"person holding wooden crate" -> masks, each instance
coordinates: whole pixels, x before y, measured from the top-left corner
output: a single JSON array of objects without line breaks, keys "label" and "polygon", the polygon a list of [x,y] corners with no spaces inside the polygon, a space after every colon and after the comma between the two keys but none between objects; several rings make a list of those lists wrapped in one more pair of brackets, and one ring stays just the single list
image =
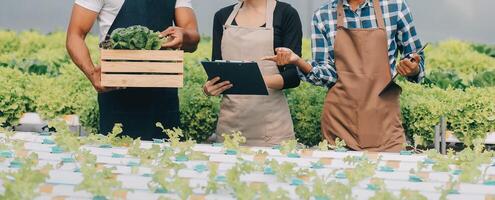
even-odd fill
[{"label": "person holding wooden crate", "polygon": [[[419,40],[410,10],[405,0],[331,0],[314,13],[312,28],[313,61],[309,64],[288,48],[277,48],[277,56],[269,56],[264,59],[275,61],[279,64],[296,64],[301,78],[315,85],[329,87],[321,119],[321,127],[323,135],[331,144],[335,144],[336,138],[343,139],[349,148],[355,150],[397,152],[404,148],[405,138],[405,133],[402,125],[399,99],[402,88],[393,82],[393,74],[399,74],[413,82],[420,82],[424,76],[424,55],[421,51],[423,46]],[[402,56],[400,61],[396,62],[399,52]]]},{"label": "person holding wooden crate", "polygon": [[[223,141],[221,134],[239,131],[247,138],[246,144],[252,146],[270,146],[279,144],[285,140],[294,139],[293,125],[289,108],[283,89],[298,87],[300,82],[294,65],[285,65],[279,66],[270,62],[262,61],[261,58],[267,54],[275,55],[275,47],[288,47],[301,56],[302,34],[302,25],[297,10],[286,3],[273,0],[244,0],[235,5],[224,8],[217,12],[214,19],[213,42],[213,53],[212,60],[244,60],[257,61],[269,92],[269,96],[258,96],[224,95],[222,101],[216,133],[216,140]],[[204,86],[205,95],[216,96],[233,86],[227,82],[218,83],[220,76],[207,82]]]},{"label": "person holding wooden crate", "polygon": [[122,123],[124,127],[123,135],[149,140],[156,138],[164,138],[165,136],[160,129],[154,125],[160,121],[166,128],[179,127],[179,109],[178,90],[174,88],[133,88],[121,89],[103,87],[101,83],[101,67],[95,67],[91,59],[84,39],[97,19],[100,33],[100,41],[104,41],[115,29],[129,27],[135,25],[145,26],[151,30],[161,32],[162,36],[170,38],[167,43],[163,44],[162,48],[182,49],[188,52],[194,52],[200,39],[197,29],[197,22],[190,0],[76,0],[67,33],[67,49],[73,61],[89,79],[98,93],[98,98],[100,113],[100,132],[105,134],[111,131],[115,123]]}]

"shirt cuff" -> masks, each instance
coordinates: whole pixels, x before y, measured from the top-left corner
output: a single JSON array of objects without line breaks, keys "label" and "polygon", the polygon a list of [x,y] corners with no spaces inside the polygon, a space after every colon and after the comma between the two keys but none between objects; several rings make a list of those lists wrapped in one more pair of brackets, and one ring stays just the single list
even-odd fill
[{"label": "shirt cuff", "polygon": [[296,67],[297,73],[299,77],[302,81],[306,81],[306,82],[308,81],[307,76],[307,75],[300,70],[299,67]]}]

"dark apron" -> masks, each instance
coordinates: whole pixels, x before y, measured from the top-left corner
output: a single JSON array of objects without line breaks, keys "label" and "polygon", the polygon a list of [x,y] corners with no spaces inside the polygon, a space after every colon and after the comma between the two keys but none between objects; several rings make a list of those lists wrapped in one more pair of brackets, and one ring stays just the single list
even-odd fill
[{"label": "dark apron", "polygon": [[[123,123],[123,134],[135,138],[139,137],[144,140],[150,140],[154,138],[160,139],[166,137],[162,130],[155,126],[156,122],[161,122],[166,128],[179,127],[179,109],[178,90],[174,88],[127,88],[129,89],[119,90],[98,94],[99,109],[100,119],[99,124],[101,133],[106,134],[111,131],[115,123]],[[125,0],[125,1],[110,29],[108,34],[118,28],[124,28],[135,25],[140,25],[145,26],[154,31],[162,31],[173,25],[176,0]]]}]

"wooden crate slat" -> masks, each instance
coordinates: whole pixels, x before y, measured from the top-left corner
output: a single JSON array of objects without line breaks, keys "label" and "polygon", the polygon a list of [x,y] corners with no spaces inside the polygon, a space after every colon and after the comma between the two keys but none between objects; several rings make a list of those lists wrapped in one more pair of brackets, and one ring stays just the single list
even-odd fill
[{"label": "wooden crate slat", "polygon": [[153,62],[115,62],[101,61],[101,68],[103,73],[107,73],[111,72],[116,73],[183,73],[183,63],[175,63]]},{"label": "wooden crate slat", "polygon": [[102,74],[101,78],[101,82],[103,86],[110,87],[151,87],[172,88],[179,88],[183,87],[183,75],[132,75],[110,74]]},{"label": "wooden crate slat", "polygon": [[182,62],[184,57],[184,52],[182,51],[155,50],[113,50],[101,49],[101,60],[120,60],[143,61],[161,61],[178,62]]}]

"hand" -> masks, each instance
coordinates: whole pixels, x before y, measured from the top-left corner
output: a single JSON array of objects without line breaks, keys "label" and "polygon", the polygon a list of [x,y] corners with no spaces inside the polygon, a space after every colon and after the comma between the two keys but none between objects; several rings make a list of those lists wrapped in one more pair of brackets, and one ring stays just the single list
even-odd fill
[{"label": "hand", "polygon": [[180,27],[169,27],[164,31],[160,33],[161,38],[165,37],[169,37],[169,38],[162,46],[162,48],[168,48],[177,49],[181,49],[183,44],[184,38],[184,29]]},{"label": "hand", "polygon": [[410,77],[418,75],[420,71],[419,66],[420,60],[421,62],[421,58],[418,54],[414,53],[411,59],[406,58],[400,61],[398,65],[397,66],[397,72],[401,75],[406,77]]},{"label": "hand", "polygon": [[271,61],[276,62],[278,66],[284,66],[288,64],[296,64],[300,57],[291,50],[292,49],[286,48],[276,48],[276,55],[272,56],[267,56],[262,58],[262,60],[267,60]]},{"label": "hand", "polygon": [[93,71],[91,73],[89,77],[90,80],[93,86],[98,93],[103,93],[119,89],[124,89],[122,88],[113,88],[105,87],[101,85],[101,67],[99,66],[97,67],[95,67]]},{"label": "hand", "polygon": [[220,80],[220,77],[216,77],[211,80],[207,81],[203,88],[204,93],[209,96],[218,96],[225,91],[233,87],[233,85],[228,81],[224,81],[220,83],[216,83]]}]

